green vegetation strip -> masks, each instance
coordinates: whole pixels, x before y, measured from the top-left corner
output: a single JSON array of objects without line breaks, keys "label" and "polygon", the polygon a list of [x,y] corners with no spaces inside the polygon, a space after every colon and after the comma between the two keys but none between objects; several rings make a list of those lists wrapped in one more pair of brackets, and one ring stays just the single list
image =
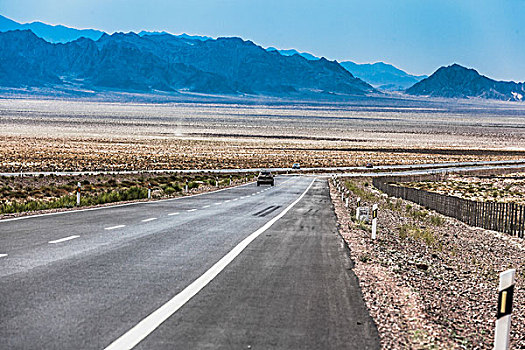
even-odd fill
[{"label": "green vegetation strip", "polygon": [[[55,209],[76,207],[76,194],[77,182],[81,182],[81,195],[80,206],[92,206],[110,203],[122,202],[135,200],[146,199],[148,194],[148,184],[151,184],[152,197],[157,199],[174,197],[184,195],[184,189],[187,182],[189,191],[193,191],[201,188],[214,189],[216,184],[216,176],[207,174],[186,176],[174,175],[154,175],[134,174],[132,175],[85,175],[76,177],[72,176],[4,177],[0,177],[0,214],[10,214]],[[254,179],[255,174],[238,174],[232,176],[232,183],[243,183],[246,179],[250,181]],[[230,184],[230,175],[222,175],[218,177],[219,187],[224,187]]]}]

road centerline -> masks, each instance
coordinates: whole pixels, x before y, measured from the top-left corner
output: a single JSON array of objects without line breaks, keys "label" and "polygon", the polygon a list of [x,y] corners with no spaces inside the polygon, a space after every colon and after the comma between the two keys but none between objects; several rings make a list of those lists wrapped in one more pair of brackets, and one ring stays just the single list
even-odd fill
[{"label": "road centerline", "polygon": [[7,255],[9,254],[0,254],[0,258],[5,257],[9,256]]},{"label": "road centerline", "polygon": [[193,212],[197,210],[198,209],[195,208],[187,210],[187,212]]},{"label": "road centerline", "polygon": [[173,216],[181,214],[178,212],[172,212],[174,213],[169,213],[168,216]]},{"label": "road centerline", "polygon": [[287,213],[290,210],[303,198],[315,182],[314,178],[304,192],[293,202],[276,216],[260,228],[245,238],[236,246],[209,269],[183,290],[155,311],[143,319],[136,325],[109,345],[105,350],[132,349],[157,328],[172,315],[183,306],[219,274],[223,270],[253,241]]},{"label": "road centerline", "polygon": [[208,208],[211,206],[209,205],[205,205],[201,208],[206,209],[204,208]]}]

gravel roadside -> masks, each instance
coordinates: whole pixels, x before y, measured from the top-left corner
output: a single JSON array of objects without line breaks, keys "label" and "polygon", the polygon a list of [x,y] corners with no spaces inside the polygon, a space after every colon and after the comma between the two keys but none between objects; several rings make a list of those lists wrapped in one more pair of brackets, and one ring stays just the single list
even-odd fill
[{"label": "gravel roadside", "polygon": [[[511,349],[525,349],[525,298],[521,287],[525,265],[525,241],[491,231],[468,226],[461,222],[421,208],[415,204],[401,199],[390,198],[369,186],[370,178],[345,182],[350,191],[349,208],[345,206],[331,180],[331,195],[336,211],[342,236],[349,246],[366,303],[378,327],[383,348],[388,349],[492,349],[497,299],[497,289],[499,273],[509,268],[516,268],[517,275],[511,336]],[[379,204],[378,227],[378,239],[372,243],[369,226],[355,221],[356,196],[362,197],[362,205],[370,206],[375,203]]]}]

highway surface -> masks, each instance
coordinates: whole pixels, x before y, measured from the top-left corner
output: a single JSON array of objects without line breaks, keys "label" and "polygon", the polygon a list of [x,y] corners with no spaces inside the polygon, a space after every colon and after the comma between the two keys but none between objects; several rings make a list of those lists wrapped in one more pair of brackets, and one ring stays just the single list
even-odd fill
[{"label": "highway surface", "polygon": [[[134,170],[126,171],[87,171],[81,172],[77,171],[71,172],[10,172],[0,173],[0,176],[20,176],[21,174],[27,176],[51,175],[60,176],[71,176],[87,174],[97,175],[102,174],[128,174],[151,173],[175,173],[186,174],[203,173],[226,174],[231,174],[256,173],[262,170],[261,168],[246,168],[242,169],[194,169],[182,170],[174,169],[146,170],[138,171]],[[373,169],[377,171],[403,171],[445,168],[473,167],[480,166],[525,165],[525,159],[520,159],[516,160],[483,161],[463,162],[451,162],[433,163],[411,164],[385,165],[376,164]],[[342,172],[351,173],[369,170],[363,166],[353,166],[351,167],[304,167],[297,171],[291,168],[265,168],[265,170],[269,170],[276,173],[282,173],[292,171],[301,172]]]},{"label": "highway surface", "polygon": [[7,349],[126,349],[379,349],[379,342],[376,328],[365,307],[346,249],[339,236],[326,180],[300,176],[276,178],[276,187],[257,187],[253,183],[210,193],[171,200],[136,203],[47,215],[25,217],[0,221],[0,347]]}]

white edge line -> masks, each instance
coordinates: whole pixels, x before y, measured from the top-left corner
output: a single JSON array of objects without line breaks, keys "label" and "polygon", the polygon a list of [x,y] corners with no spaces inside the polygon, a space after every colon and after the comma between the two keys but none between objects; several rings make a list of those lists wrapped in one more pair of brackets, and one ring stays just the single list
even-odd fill
[{"label": "white edge line", "polygon": [[177,212],[173,212],[175,213],[169,213],[168,216],[171,216],[178,215],[181,213]]},{"label": "white edge line", "polygon": [[105,230],[112,230],[125,227],[125,225],[115,225],[117,226],[107,227],[106,226]]},{"label": "white edge line", "polygon": [[150,218],[141,220],[141,222],[148,222],[153,221],[158,219],[154,217]]},{"label": "white edge line", "polygon": [[303,193],[292,203],[274,218],[269,221],[263,226],[248,236],[203,274],[183,290],[155,311],[146,317],[128,331],[105,348],[105,350],[109,350],[132,349],[179,309],[202,289],[211,281],[239,255],[249,244],[281,218],[301,200],[312,186],[315,181],[315,178]]},{"label": "white edge line", "polygon": [[9,254],[0,254],[0,258],[5,257],[9,256],[7,255]]},{"label": "white edge line", "polygon": [[71,236],[70,236],[63,238],[51,241],[50,241],[47,243],[54,244],[59,243],[71,240],[80,237],[79,235],[73,235]]},{"label": "white edge line", "polygon": [[82,209],[71,210],[58,212],[38,214],[34,215],[29,215],[13,218],[4,219],[0,219],[0,224],[6,222],[14,221],[33,218],[39,217],[56,215],[69,214],[87,211],[101,210],[134,205],[147,204],[159,203],[160,202],[178,200],[209,194],[215,193],[223,191],[237,188],[249,185],[256,182],[250,182],[245,184],[240,185],[207,192],[191,195],[174,198],[165,199],[146,202],[143,201],[139,202],[109,205],[99,207]]}]

